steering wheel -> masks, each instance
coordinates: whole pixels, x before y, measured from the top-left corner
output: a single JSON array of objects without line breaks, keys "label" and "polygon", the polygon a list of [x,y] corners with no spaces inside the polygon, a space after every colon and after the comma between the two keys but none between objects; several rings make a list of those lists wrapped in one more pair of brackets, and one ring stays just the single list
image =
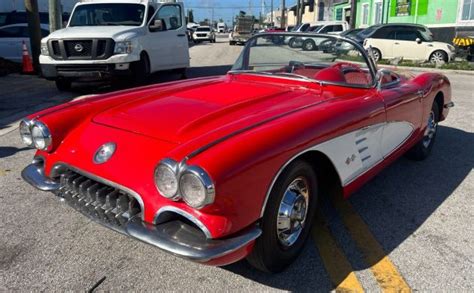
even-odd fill
[{"label": "steering wheel", "polygon": [[287,68],[287,73],[293,73],[295,70],[300,69],[304,69],[305,67],[304,63],[299,61],[291,61],[290,60],[289,65]]}]

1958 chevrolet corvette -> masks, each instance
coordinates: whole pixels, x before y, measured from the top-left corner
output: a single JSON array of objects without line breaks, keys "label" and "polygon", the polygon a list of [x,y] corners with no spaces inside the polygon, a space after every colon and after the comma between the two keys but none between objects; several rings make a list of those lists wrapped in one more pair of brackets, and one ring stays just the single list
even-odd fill
[{"label": "1958 chevrolet corvette", "polygon": [[305,51],[288,47],[283,40],[292,34],[272,33],[258,35],[250,39],[230,72],[223,76],[201,78],[149,86],[96,96],[51,108],[29,116],[19,124],[23,143],[37,149],[32,163],[23,170],[22,175],[27,182],[42,191],[51,191],[73,208],[101,224],[177,256],[210,265],[225,265],[245,258],[258,269],[271,272],[281,271],[298,256],[308,236],[319,198],[323,196],[336,196],[324,190],[338,190],[347,197],[403,154],[420,161],[429,155],[435,139],[438,122],[444,120],[452,106],[450,81],[441,74],[425,73],[414,76],[377,68],[369,53],[351,40],[336,36],[313,35],[318,38],[332,40],[331,45],[344,49]]}]

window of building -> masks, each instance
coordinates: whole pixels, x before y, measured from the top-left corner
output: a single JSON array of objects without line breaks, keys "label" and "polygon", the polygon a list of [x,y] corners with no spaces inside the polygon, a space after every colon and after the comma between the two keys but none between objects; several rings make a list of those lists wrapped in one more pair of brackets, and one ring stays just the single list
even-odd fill
[{"label": "window of building", "polygon": [[462,10],[462,14],[461,19],[464,20],[474,20],[474,0],[464,0],[463,3]]},{"label": "window of building", "polygon": [[369,3],[368,5],[367,3],[362,5],[362,24],[364,25],[368,25],[369,9]]},{"label": "window of building", "polygon": [[381,1],[377,1],[379,2],[375,2],[375,8],[374,6],[375,12],[375,20],[374,24],[378,24],[382,23],[383,8],[382,3]]}]

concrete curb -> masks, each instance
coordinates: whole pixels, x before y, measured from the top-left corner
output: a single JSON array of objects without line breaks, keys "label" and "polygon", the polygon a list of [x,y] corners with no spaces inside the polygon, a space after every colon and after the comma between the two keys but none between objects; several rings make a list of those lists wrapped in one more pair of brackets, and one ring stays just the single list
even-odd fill
[{"label": "concrete curb", "polygon": [[437,68],[417,67],[411,67],[401,66],[387,65],[377,64],[377,67],[383,68],[387,68],[393,70],[402,70],[420,72],[430,72],[446,74],[450,74],[469,75],[474,75],[474,70],[470,71],[471,70],[462,70],[442,69]]}]

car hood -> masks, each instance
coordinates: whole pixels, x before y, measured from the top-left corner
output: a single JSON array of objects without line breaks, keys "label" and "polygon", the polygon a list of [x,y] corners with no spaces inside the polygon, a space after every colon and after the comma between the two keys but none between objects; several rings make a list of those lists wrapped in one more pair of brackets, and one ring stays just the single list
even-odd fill
[{"label": "car hood", "polygon": [[78,26],[74,27],[69,27],[59,30],[55,31],[49,35],[46,39],[63,39],[86,38],[111,38],[117,41],[129,40],[129,39],[138,35],[141,31],[141,27],[121,26]]},{"label": "car hood", "polygon": [[300,86],[290,86],[286,84],[255,82],[248,80],[241,80],[229,76],[201,82],[190,87],[183,86],[171,91],[162,91],[150,94],[145,97],[133,100],[108,109],[93,117],[93,122],[178,144],[206,135],[210,135],[215,139],[252,126],[284,115],[317,102],[322,99],[318,94]]}]

